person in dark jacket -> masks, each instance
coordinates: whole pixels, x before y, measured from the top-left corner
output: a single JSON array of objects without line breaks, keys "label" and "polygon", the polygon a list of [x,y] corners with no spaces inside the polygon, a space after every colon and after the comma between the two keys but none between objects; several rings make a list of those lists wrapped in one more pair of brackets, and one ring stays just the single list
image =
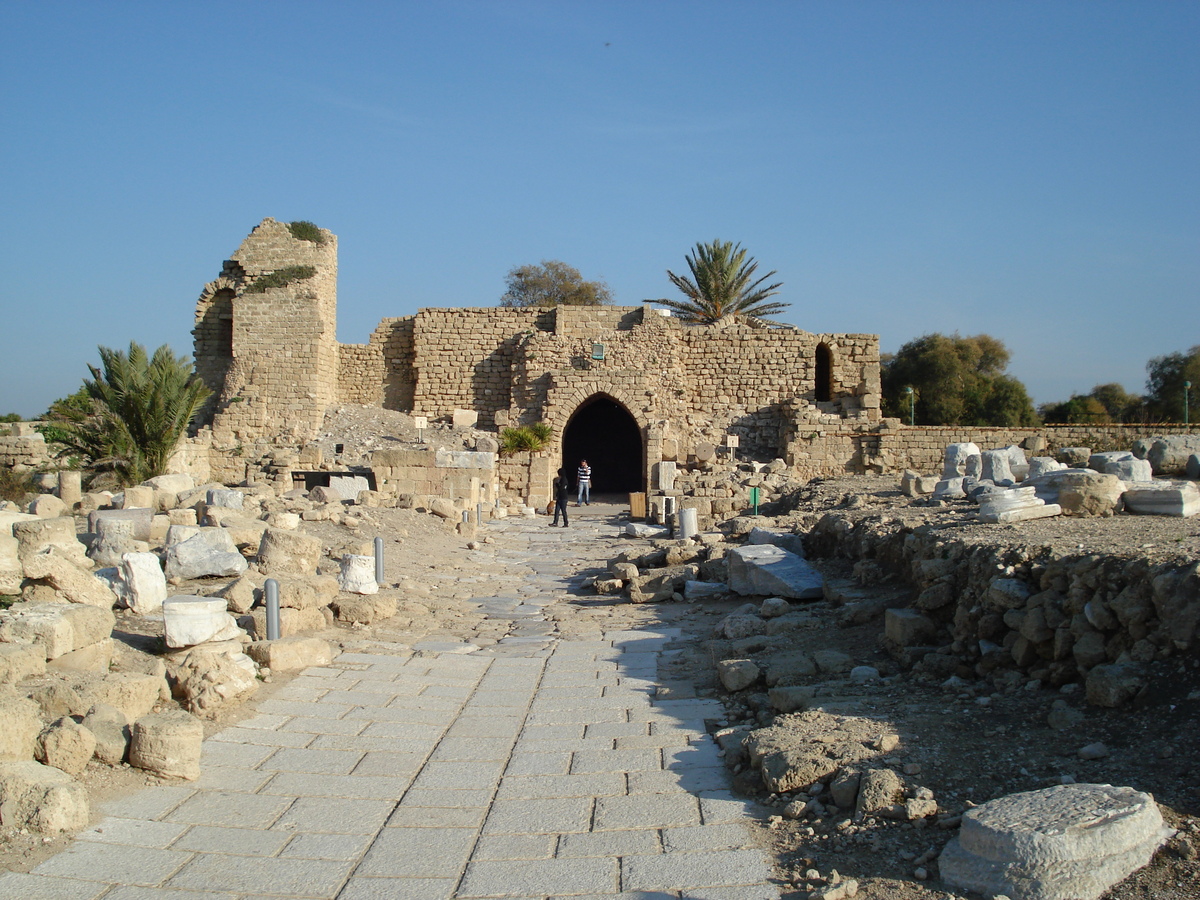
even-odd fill
[{"label": "person in dark jacket", "polygon": [[560,468],[556,477],[552,483],[555,505],[553,526],[557,526],[560,512],[563,520],[563,527],[569,527],[567,512],[568,500],[570,488],[570,483],[564,469]]}]

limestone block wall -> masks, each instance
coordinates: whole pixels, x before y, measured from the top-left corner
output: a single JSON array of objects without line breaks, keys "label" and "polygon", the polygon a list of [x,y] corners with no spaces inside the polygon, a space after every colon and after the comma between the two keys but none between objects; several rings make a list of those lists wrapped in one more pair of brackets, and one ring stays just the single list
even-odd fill
[{"label": "limestone block wall", "polygon": [[[336,337],[337,238],[330,232],[321,230],[322,242],[297,239],[286,224],[267,217],[250,233],[223,267],[221,276],[205,287],[197,304],[194,332],[197,371],[216,395],[206,414],[220,447],[240,441],[252,442],[271,436],[303,441],[320,427],[325,407],[338,400],[341,356]],[[314,276],[260,292],[251,291],[258,279],[289,266],[312,266]]]},{"label": "limestone block wall", "polygon": [[339,402],[370,406],[383,406],[385,392],[385,371],[383,345],[373,342],[367,345],[339,344],[339,373],[338,394]]},{"label": "limestone block wall", "polygon": [[413,411],[415,394],[414,348],[413,339],[415,316],[394,318],[385,318],[370,336],[371,347],[378,347],[382,362],[382,404],[384,408],[405,411]]},{"label": "limestone block wall", "polygon": [[25,471],[50,464],[48,447],[42,434],[34,432],[29,434],[11,435],[0,435],[0,466]]},{"label": "limestone block wall", "polygon": [[552,461],[547,452],[519,453],[498,459],[496,473],[498,495],[502,501],[515,500],[528,503],[542,509],[552,500],[551,485],[554,473]]},{"label": "limestone block wall", "polygon": [[456,407],[478,411],[480,425],[493,426],[495,413],[510,406],[513,349],[520,335],[537,327],[539,318],[546,317],[546,310],[466,308],[462,309],[426,309],[419,312],[414,320],[412,343],[413,395],[412,414],[434,417],[450,415]]},{"label": "limestone block wall", "polygon": [[373,452],[370,462],[376,481],[376,488],[382,496],[394,498],[404,494],[446,498],[470,505],[495,502],[496,468],[439,466],[436,451],[429,449],[389,449]]}]

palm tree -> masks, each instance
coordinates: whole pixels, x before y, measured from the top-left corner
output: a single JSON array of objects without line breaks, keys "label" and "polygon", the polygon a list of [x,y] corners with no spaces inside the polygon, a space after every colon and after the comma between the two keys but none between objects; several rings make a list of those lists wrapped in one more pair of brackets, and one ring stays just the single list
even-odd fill
[{"label": "palm tree", "polygon": [[131,342],[128,352],[99,347],[102,368],[88,365],[92,378],[84,380],[84,387],[93,404],[93,414],[81,422],[67,425],[68,445],[84,454],[98,469],[111,471],[124,484],[135,484],[164,472],[168,461],[199,408],[210,392],[194,374],[190,359],[176,357],[167,345],[160,346],[150,358],[142,345]]},{"label": "palm tree", "polygon": [[693,278],[676,275],[668,269],[667,275],[688,299],[684,300],[665,299],[657,301],[675,311],[683,321],[690,323],[712,323],[730,314],[760,318],[777,314],[790,305],[784,302],[765,302],[767,298],[777,293],[781,282],[763,286],[764,282],[776,274],[774,270],[753,281],[753,277],[758,264],[740,245],[716,240],[708,244],[698,243],[686,259]]}]

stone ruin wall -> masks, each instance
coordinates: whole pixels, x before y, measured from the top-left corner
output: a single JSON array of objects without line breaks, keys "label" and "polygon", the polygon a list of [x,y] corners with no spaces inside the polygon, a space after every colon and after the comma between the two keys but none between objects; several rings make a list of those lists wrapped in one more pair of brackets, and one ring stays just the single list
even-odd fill
[{"label": "stone ruin wall", "polygon": [[[367,345],[342,345],[341,401],[374,403],[434,418],[448,416],[456,409],[476,410],[482,427],[496,427],[545,421],[561,432],[580,403],[598,392],[620,399],[651,440],[664,439],[668,458],[687,458],[690,448],[703,441],[721,443],[726,432],[740,435],[743,450],[762,456],[782,453],[785,419],[798,397],[810,417],[839,422],[848,417],[863,423],[878,421],[878,338],[872,335],[816,335],[788,328],[758,328],[732,323],[691,327],[639,307],[562,307],[555,309],[458,308],[421,310],[416,316],[383,321]],[[829,400],[816,399],[816,353],[823,343],[830,357]],[[604,344],[604,360],[592,359],[593,343]],[[657,423],[658,435],[650,436],[651,424]]]},{"label": "stone ruin wall", "polygon": [[[194,333],[197,372],[215,393],[207,410],[213,476],[239,481],[272,446],[302,445],[320,431],[326,407],[338,403],[373,405],[441,419],[460,409],[474,410],[484,428],[544,421],[554,427],[559,440],[579,405],[600,393],[614,398],[633,416],[643,436],[646,480],[661,459],[689,460],[698,448],[722,443],[727,432],[740,436],[742,452],[761,458],[782,455],[790,440],[810,425],[859,436],[827,441],[822,455],[809,461],[814,473],[866,469],[878,451],[863,456],[861,435],[879,423],[878,337],[873,335],[817,335],[786,327],[764,328],[731,321],[696,327],[659,315],[650,307],[563,307],[552,309],[465,308],[420,310],[416,315],[383,319],[366,344],[339,344],[336,339],[337,238],[325,230],[323,243],[298,240],[285,223],[267,218],[250,233],[197,302]],[[257,294],[248,291],[259,277],[293,265],[312,265],[316,276]],[[604,359],[592,359],[592,344],[604,344]]]},{"label": "stone ruin wall", "polygon": [[838,557],[856,562],[855,570],[867,584],[881,577],[896,578],[913,589],[914,600],[905,613],[914,642],[888,646],[901,660],[940,680],[955,672],[955,665],[965,663],[982,676],[1005,670],[1017,671],[1055,686],[1078,680],[1099,666],[1123,662],[1142,663],[1200,650],[1200,563],[1189,561],[1150,562],[1134,548],[1112,555],[1065,550],[1051,546],[989,542],[987,530],[967,539],[947,538],[947,531],[925,525],[913,526],[887,514],[842,512],[824,514],[807,535],[804,545],[811,558]]},{"label": "stone ruin wall", "polygon": [[[215,394],[206,412],[212,427],[215,451],[229,451],[270,437],[303,442],[320,427],[326,406],[338,401],[341,352],[336,337],[337,238],[323,229],[324,243],[296,239],[286,224],[267,218],[254,229],[224,266],[220,277],[205,287],[197,304],[194,331],[196,371]],[[316,275],[259,293],[248,292],[257,279],[287,266],[314,266]]]}]

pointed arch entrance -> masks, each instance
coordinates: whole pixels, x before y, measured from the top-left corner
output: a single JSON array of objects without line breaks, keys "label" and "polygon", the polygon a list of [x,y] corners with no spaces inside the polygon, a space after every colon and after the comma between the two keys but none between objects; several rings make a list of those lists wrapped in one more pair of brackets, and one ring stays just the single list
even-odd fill
[{"label": "pointed arch entrance", "polygon": [[573,483],[580,460],[587,459],[593,470],[592,481],[592,494],[624,494],[645,490],[644,448],[641,431],[634,418],[622,404],[608,394],[598,393],[583,401],[571,416],[563,432],[562,449],[562,464]]}]

